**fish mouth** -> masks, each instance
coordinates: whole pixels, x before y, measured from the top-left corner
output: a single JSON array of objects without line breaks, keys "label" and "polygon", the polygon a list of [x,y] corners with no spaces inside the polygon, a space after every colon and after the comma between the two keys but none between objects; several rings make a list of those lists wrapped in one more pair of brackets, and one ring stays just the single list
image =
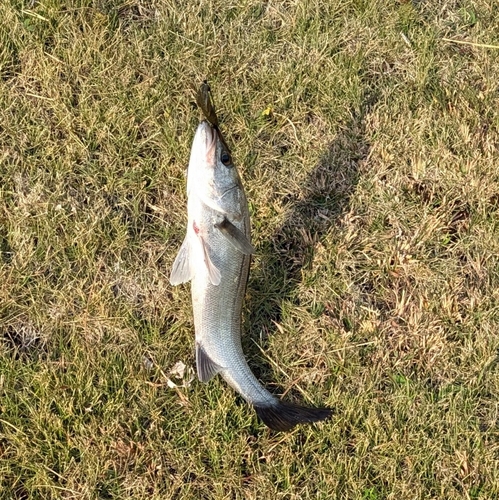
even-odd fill
[{"label": "fish mouth", "polygon": [[212,163],[214,159],[216,148],[217,133],[213,126],[206,120],[204,120],[199,124],[203,127],[202,130],[205,137],[206,157],[208,164]]}]

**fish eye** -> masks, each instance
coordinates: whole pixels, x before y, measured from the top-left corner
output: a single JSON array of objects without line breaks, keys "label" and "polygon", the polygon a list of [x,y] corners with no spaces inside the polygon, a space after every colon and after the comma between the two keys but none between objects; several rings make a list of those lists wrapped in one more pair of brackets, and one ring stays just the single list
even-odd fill
[{"label": "fish eye", "polygon": [[222,163],[227,167],[231,167],[232,165],[231,158],[229,154],[225,151],[222,151],[221,156],[220,158]]}]

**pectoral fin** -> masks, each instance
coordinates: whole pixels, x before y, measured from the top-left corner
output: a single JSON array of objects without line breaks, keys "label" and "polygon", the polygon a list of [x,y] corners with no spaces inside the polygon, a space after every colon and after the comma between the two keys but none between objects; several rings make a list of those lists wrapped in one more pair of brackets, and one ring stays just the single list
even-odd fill
[{"label": "pectoral fin", "polygon": [[254,249],[245,234],[231,222],[225,217],[220,223],[215,224],[215,226],[237,250],[246,255],[254,254]]},{"label": "pectoral fin", "polygon": [[198,377],[201,382],[207,382],[215,375],[223,369],[219,365],[212,361],[210,357],[206,353],[202,346],[198,342],[196,345],[196,364]]},{"label": "pectoral fin", "polygon": [[173,264],[170,276],[170,282],[173,286],[190,281],[192,279],[193,275],[191,268],[189,259],[190,255],[190,242],[187,234],[176,257]]},{"label": "pectoral fin", "polygon": [[[199,258],[197,251],[193,252],[193,244],[199,243],[202,249],[202,258],[207,270],[210,281],[213,285],[219,285],[221,280],[221,275],[219,270],[213,263],[210,257],[208,248],[203,238],[198,234],[195,236],[188,233],[185,238],[177,255],[173,264],[170,276],[170,282],[173,286],[190,281],[194,276],[195,270],[195,266],[192,259]],[[199,241],[197,242],[191,238],[196,237]]]},{"label": "pectoral fin", "polygon": [[221,278],[221,274],[219,270],[213,263],[210,257],[208,249],[206,244],[203,238],[198,235],[200,241],[203,249],[204,262],[208,271],[209,278],[211,283],[216,286],[220,285]]}]

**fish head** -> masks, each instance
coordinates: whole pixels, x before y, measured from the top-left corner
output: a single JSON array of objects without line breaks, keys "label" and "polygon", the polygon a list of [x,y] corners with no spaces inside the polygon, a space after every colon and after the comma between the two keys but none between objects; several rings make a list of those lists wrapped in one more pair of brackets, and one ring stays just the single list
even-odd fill
[{"label": "fish head", "polygon": [[198,196],[205,204],[222,213],[238,213],[242,195],[244,196],[240,178],[232,160],[230,152],[219,130],[204,119],[198,126],[193,142],[188,170],[187,189],[188,196]]}]

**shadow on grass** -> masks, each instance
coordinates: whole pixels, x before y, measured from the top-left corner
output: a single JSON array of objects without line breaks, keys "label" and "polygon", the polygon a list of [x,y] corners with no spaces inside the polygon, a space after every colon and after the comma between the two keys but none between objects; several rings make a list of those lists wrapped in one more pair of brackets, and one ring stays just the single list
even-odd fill
[{"label": "shadow on grass", "polygon": [[356,187],[359,176],[359,165],[367,159],[371,147],[365,134],[365,119],[375,103],[376,99],[366,97],[359,111],[351,113],[351,118],[339,132],[308,177],[304,187],[299,193],[289,196],[288,213],[284,222],[275,232],[271,238],[261,246],[263,253],[261,265],[257,268],[252,266],[248,287],[243,343],[251,367],[257,377],[273,392],[279,393],[283,392],[274,383],[275,377],[269,364],[265,362],[261,363],[262,357],[259,348],[267,336],[276,332],[275,323],[281,323],[283,300],[299,305],[294,292],[301,280],[301,272],[312,264],[317,245],[338,223],[339,219],[349,210],[350,198]]}]

